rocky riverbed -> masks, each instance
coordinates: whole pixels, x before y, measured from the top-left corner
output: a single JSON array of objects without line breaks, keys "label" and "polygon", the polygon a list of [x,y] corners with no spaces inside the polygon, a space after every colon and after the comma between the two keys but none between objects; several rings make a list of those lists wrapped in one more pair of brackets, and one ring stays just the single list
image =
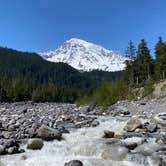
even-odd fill
[{"label": "rocky riverbed", "polygon": [[30,102],[22,103],[0,103],[0,165],[5,166],[28,166],[32,165],[37,166],[79,166],[83,165],[88,166],[133,165],[165,166],[166,164],[166,98],[160,98],[162,99],[142,100],[133,102],[127,101],[120,101],[108,108],[97,107],[93,104],[82,106],[78,106],[74,104],[40,103],[34,103]]}]

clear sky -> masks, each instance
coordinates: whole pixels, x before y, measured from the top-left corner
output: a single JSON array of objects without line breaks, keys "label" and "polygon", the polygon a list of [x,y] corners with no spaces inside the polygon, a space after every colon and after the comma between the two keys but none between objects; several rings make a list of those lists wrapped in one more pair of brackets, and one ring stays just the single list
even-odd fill
[{"label": "clear sky", "polygon": [[117,50],[124,52],[128,42],[131,39],[137,45],[142,38],[145,38],[151,50],[152,50],[159,36],[162,36],[166,41],[166,0],[0,0],[0,46],[4,46],[24,51],[39,52],[53,49],[61,45],[64,41],[74,37],[74,38],[78,38],[104,46],[108,49]]}]

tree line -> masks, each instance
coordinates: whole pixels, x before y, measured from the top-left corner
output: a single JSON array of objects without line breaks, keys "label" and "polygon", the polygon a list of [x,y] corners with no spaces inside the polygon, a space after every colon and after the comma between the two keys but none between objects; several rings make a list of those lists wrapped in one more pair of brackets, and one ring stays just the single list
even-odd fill
[{"label": "tree line", "polygon": [[[115,103],[119,100],[128,99],[134,100],[138,98],[139,97],[143,97],[147,96],[152,93],[154,87],[153,86],[154,82],[161,81],[159,80],[164,80],[166,77],[166,43],[162,40],[161,36],[155,47],[155,57],[151,57],[150,51],[145,40],[143,38],[137,48],[137,50],[132,41],[129,41],[128,47],[127,48],[125,54],[128,60],[126,62],[126,68],[121,75],[116,81],[108,82],[101,82],[100,86],[99,86],[94,90],[92,94],[84,96],[81,101],[81,103],[88,103],[93,102],[99,105],[107,106],[111,105]],[[142,90],[141,95],[140,93],[140,86]]]},{"label": "tree line", "polygon": [[145,40],[143,38],[137,48],[137,50],[132,41],[129,42],[129,46],[127,47],[126,56],[130,58],[131,60],[126,61],[126,69],[124,72],[123,77],[125,81],[129,86],[134,87],[139,87],[144,85],[147,81],[152,80],[158,81],[160,80],[164,80],[166,77],[166,44],[162,39],[160,36],[159,39],[155,47],[155,56],[153,59],[150,53],[150,51]]}]

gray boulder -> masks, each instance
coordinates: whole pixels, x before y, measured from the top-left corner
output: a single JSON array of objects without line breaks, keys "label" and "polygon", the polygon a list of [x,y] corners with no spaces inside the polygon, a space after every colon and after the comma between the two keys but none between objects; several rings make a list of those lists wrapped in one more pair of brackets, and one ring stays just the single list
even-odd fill
[{"label": "gray boulder", "polygon": [[112,131],[106,130],[105,129],[103,138],[113,138],[115,133]]},{"label": "gray boulder", "polygon": [[128,131],[129,132],[136,131],[134,130],[142,126],[142,124],[141,120],[137,117],[133,117],[131,118],[130,118],[128,122],[127,121],[125,128],[124,126],[124,130]]},{"label": "gray boulder", "polygon": [[61,140],[62,136],[61,132],[55,129],[53,129],[45,125],[42,125],[37,131],[37,133],[38,137],[39,137],[46,141],[50,141],[55,139],[60,140]]},{"label": "gray boulder", "polygon": [[33,139],[28,140],[27,149],[35,150],[39,150],[43,147],[44,143],[43,143],[42,139],[35,138]]}]

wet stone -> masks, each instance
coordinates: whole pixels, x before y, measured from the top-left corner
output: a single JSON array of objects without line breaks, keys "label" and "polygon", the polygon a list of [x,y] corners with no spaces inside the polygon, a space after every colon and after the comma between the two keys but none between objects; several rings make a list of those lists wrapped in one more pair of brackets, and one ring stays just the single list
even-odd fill
[{"label": "wet stone", "polygon": [[64,166],[83,166],[83,163],[81,161],[77,160],[73,160],[67,163],[66,162]]}]

